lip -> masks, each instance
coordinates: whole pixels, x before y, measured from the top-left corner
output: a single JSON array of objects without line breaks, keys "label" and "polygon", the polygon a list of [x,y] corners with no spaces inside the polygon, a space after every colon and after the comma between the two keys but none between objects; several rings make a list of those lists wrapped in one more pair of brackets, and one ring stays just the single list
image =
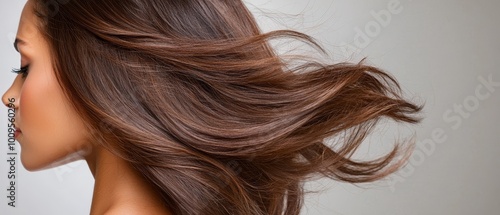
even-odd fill
[{"label": "lip", "polygon": [[21,133],[22,135],[22,133],[21,129],[20,129],[16,127],[18,126],[14,125],[15,130],[14,134],[14,138],[17,138]]},{"label": "lip", "polygon": [[23,132],[16,130],[14,134],[14,138],[18,138],[18,136]]}]

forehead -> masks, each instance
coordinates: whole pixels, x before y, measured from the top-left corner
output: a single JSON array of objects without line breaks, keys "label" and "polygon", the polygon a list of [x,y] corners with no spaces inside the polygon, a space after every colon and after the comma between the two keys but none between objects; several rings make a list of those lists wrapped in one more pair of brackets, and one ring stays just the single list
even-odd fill
[{"label": "forehead", "polygon": [[17,37],[27,42],[31,39],[38,37],[38,34],[37,21],[36,17],[34,13],[33,1],[29,0],[25,5],[22,11],[21,17],[20,17],[18,29],[17,33]]}]

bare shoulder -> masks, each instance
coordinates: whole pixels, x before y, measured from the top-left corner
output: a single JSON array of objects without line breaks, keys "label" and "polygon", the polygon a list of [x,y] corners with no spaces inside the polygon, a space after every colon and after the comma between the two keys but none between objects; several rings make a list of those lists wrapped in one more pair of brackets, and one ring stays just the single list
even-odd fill
[{"label": "bare shoulder", "polygon": [[105,212],[104,215],[142,215],[146,214],[151,215],[174,215],[171,213],[166,209],[162,207],[145,207],[135,206],[131,204],[127,205],[117,205],[112,207]]}]

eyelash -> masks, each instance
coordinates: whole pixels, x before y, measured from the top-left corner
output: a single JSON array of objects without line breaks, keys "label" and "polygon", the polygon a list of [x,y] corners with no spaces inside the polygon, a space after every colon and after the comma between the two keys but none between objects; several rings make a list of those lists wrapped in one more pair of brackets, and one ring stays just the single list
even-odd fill
[{"label": "eyelash", "polygon": [[11,71],[17,74],[21,74],[22,76],[22,78],[26,78],[28,74],[29,65],[22,67],[19,69],[14,69]]}]

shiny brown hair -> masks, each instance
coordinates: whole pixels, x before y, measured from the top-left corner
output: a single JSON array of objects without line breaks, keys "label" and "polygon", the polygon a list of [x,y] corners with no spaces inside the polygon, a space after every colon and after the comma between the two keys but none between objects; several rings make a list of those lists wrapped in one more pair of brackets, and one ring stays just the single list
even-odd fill
[{"label": "shiny brown hair", "polygon": [[[319,175],[346,182],[370,182],[384,177],[401,167],[410,152],[397,143],[392,151],[379,159],[365,161],[353,159],[352,155],[380,119],[389,118],[399,122],[416,123],[420,120],[416,115],[422,107],[404,99],[397,81],[387,73],[363,62],[328,64],[306,58],[291,63],[286,56],[278,54],[269,43],[274,39],[288,38],[304,42],[322,52],[321,47],[309,36],[295,31],[283,30],[261,33],[252,15],[241,0],[35,0],[40,23],[40,28],[52,49],[55,69],[59,82],[75,108],[89,126],[99,144],[131,163],[138,172],[157,189],[166,205],[177,215],[260,214],[299,214],[304,196],[303,184],[309,177]],[[331,147],[327,145],[326,138],[338,137]]]}]

